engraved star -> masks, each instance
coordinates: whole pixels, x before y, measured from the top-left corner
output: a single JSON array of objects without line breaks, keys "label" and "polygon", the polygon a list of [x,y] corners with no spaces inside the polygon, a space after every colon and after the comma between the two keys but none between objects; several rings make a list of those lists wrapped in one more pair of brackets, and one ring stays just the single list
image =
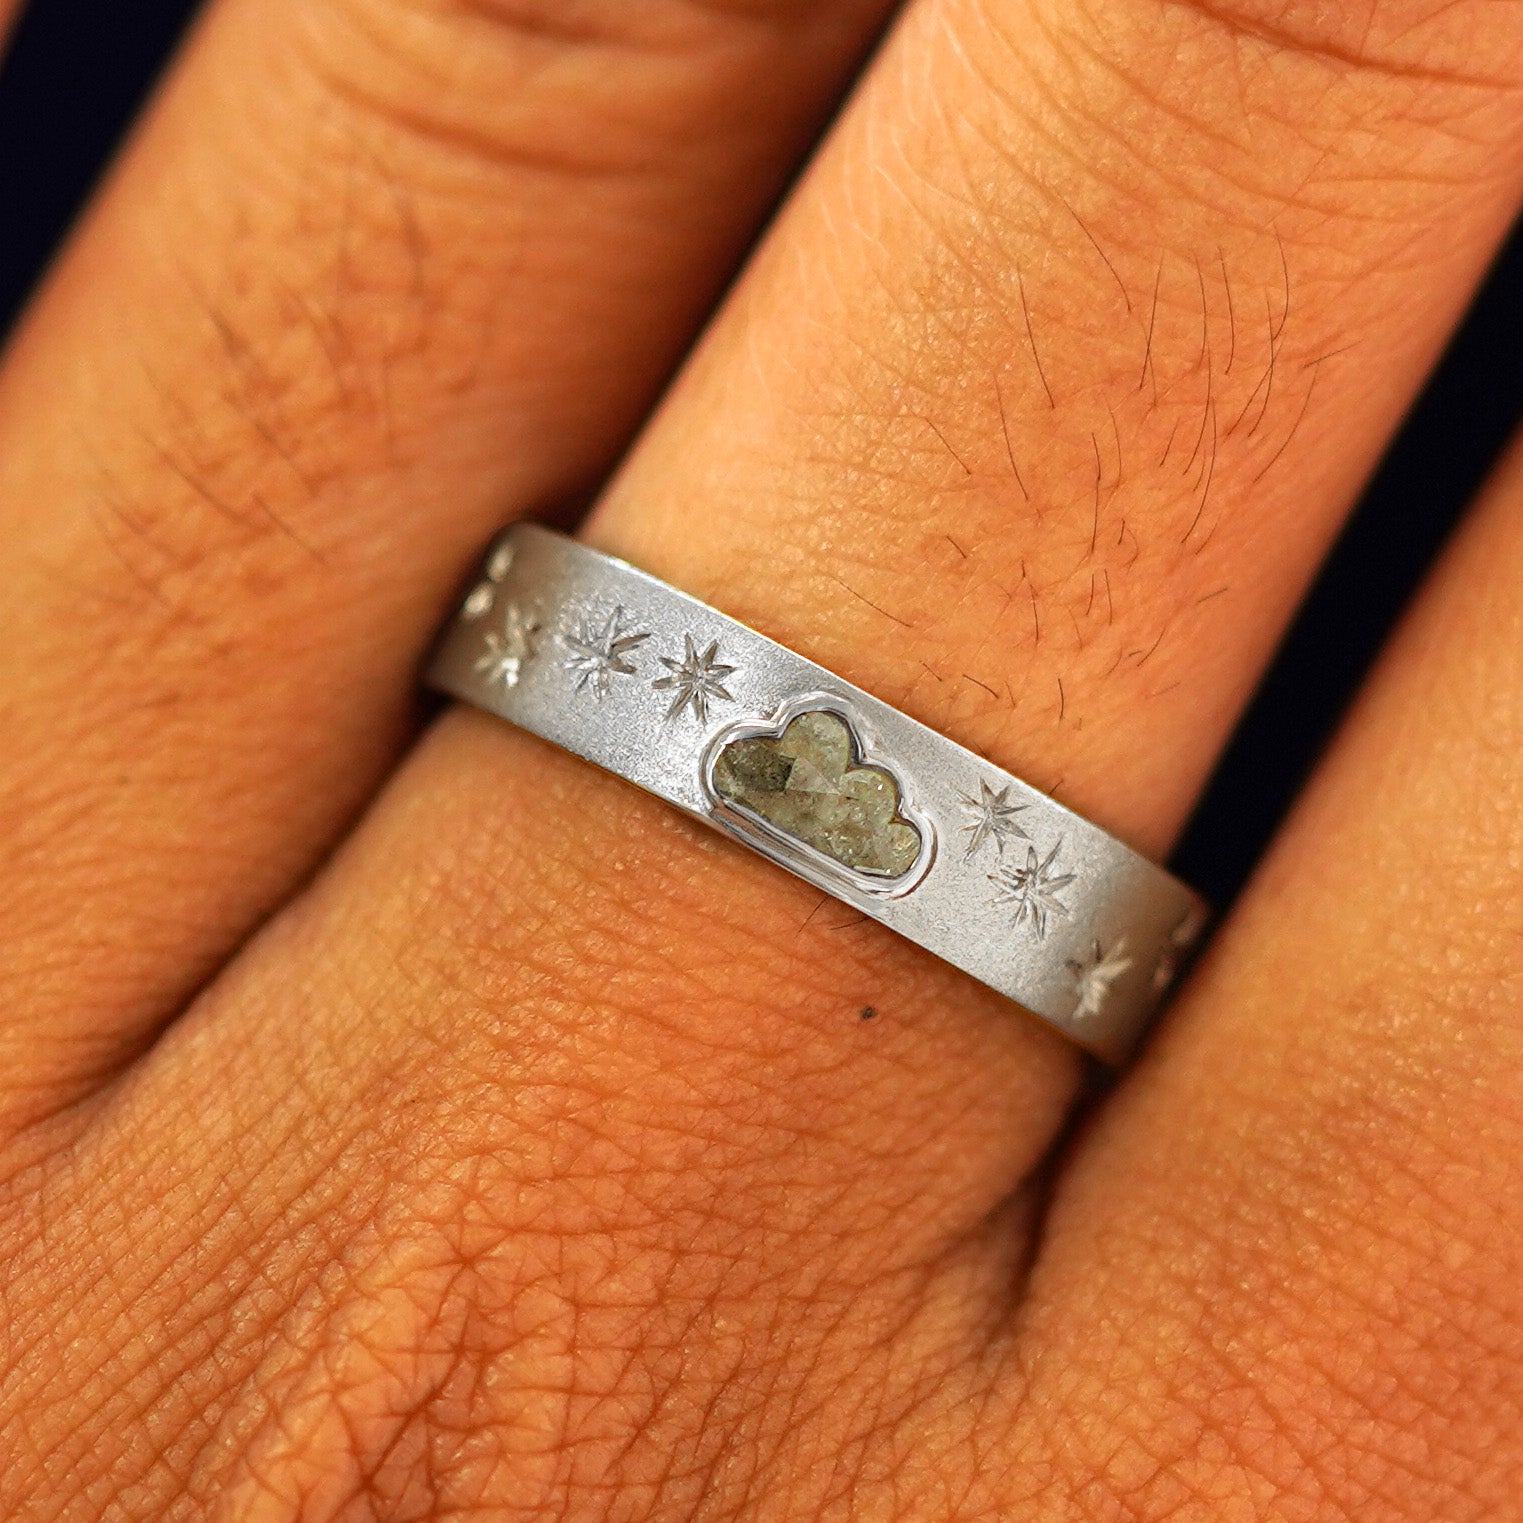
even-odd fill
[{"label": "engraved star", "polygon": [[477,585],[466,598],[462,606],[460,616],[465,621],[476,621],[490,612],[494,605],[498,588],[511,566],[513,555],[512,545],[504,544],[497,547],[490,556],[484,570],[484,580]]},{"label": "engraved star", "polygon": [[563,638],[570,653],[565,666],[577,676],[576,691],[589,688],[600,701],[609,695],[612,675],[634,675],[637,669],[628,658],[629,653],[651,636],[649,631],[635,633],[624,623],[625,611],[622,605],[614,606],[600,626],[591,616],[585,616],[576,630]]},{"label": "engraved star", "polygon": [[1075,986],[1079,997],[1072,1019],[1078,1023],[1100,1015],[1113,983],[1133,965],[1133,959],[1126,955],[1126,939],[1122,936],[1107,955],[1098,939],[1093,942],[1093,957],[1087,962],[1068,961],[1067,966],[1075,976]]},{"label": "engraved star", "polygon": [[1039,859],[1034,846],[1028,846],[1026,866],[1022,867],[1002,867],[988,877],[998,891],[993,903],[1009,903],[1015,907],[1014,924],[1019,927],[1030,920],[1039,939],[1045,937],[1049,916],[1069,914],[1069,907],[1057,895],[1074,880],[1075,874],[1057,874],[1052,870],[1062,845],[1061,840],[1044,859]]},{"label": "engraved star", "polygon": [[962,828],[969,840],[965,850],[965,860],[971,859],[985,843],[992,840],[1000,857],[1008,840],[1030,838],[1014,817],[1029,806],[1008,804],[1008,785],[996,791],[985,782],[980,782],[980,797],[960,793],[960,802],[971,821]]},{"label": "engraved star", "polygon": [[513,688],[520,678],[524,664],[534,655],[540,624],[515,604],[510,603],[504,611],[502,632],[489,632],[485,637],[485,650],[475,663],[475,670],[483,675],[488,683],[500,682],[507,688]]},{"label": "engraved star", "polygon": [[1161,993],[1173,983],[1186,956],[1204,928],[1206,917],[1202,911],[1191,909],[1175,927],[1155,967],[1152,983],[1155,992]]},{"label": "engraved star", "polygon": [[668,669],[669,675],[653,681],[654,689],[671,690],[674,695],[667,711],[667,719],[675,718],[689,705],[700,722],[707,721],[709,701],[713,700],[734,701],[732,695],[723,685],[723,680],[738,668],[717,661],[717,640],[700,653],[692,637],[685,634],[685,654],[681,661],[661,656],[660,663]]}]

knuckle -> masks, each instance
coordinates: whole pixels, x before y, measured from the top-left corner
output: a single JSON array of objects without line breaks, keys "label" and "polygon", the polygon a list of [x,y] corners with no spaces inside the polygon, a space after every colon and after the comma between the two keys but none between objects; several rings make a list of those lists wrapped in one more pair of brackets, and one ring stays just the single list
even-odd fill
[{"label": "knuckle", "polygon": [[[79,402],[87,418],[102,388],[126,397],[130,434],[101,443],[81,480],[104,584],[137,618],[146,599],[205,623],[248,603],[289,607],[292,585],[331,599],[340,579],[313,570],[351,555],[376,480],[417,474],[424,449],[480,405],[534,436],[542,390],[552,394],[562,456],[523,451],[516,467],[537,479],[494,481],[480,495],[556,498],[605,466],[609,439],[587,415],[629,379],[577,373],[596,323],[562,297],[607,267],[609,243],[629,228],[636,253],[656,216],[668,214],[718,125],[734,138],[739,92],[756,93],[759,64],[820,23],[786,0],[663,0],[639,7],[598,0],[568,8],[534,0],[340,0],[310,8],[280,43],[279,98],[258,103],[266,132],[248,133],[240,116],[210,151],[224,195],[169,210],[192,228],[174,247],[139,250],[161,300],[125,334],[152,374],[92,377]],[[506,321],[533,294],[535,322]]]},{"label": "knuckle", "polygon": [[[368,483],[411,470],[430,423],[474,385],[480,366],[480,330],[489,302],[476,270],[432,251],[413,195],[384,162],[354,145],[350,154],[266,164],[245,179],[235,199],[188,249],[155,257],[163,304],[134,323],[126,342],[143,363],[103,382],[117,397],[123,425],[100,437],[79,481],[95,540],[108,554],[102,614],[137,621],[145,605],[165,615],[153,628],[222,627],[309,591],[314,603],[336,591],[335,557],[354,548],[351,515],[362,512]],[[99,406],[99,398],[85,392],[76,404],[87,419]],[[286,176],[302,183],[299,205],[287,204]],[[229,651],[239,644],[237,627],[226,627]]]},{"label": "knuckle", "polygon": [[[263,1356],[238,1401],[266,1415],[241,1443],[230,1473],[199,1477],[208,1493],[237,1500],[227,1514],[287,1518],[434,1516],[574,1517],[598,1504],[644,1498],[649,1515],[688,1515],[707,1494],[721,1452],[748,1474],[795,1423],[785,1392],[813,1372],[807,1340],[834,1329],[838,1316],[824,1305],[798,1319],[809,1333],[790,1338],[792,1312],[781,1295],[740,1293],[729,1283],[748,1272],[741,1246],[680,1251],[608,1229],[602,1203],[622,1188],[620,1167],[563,1144],[552,1178],[536,1175],[537,1137],[521,1134],[512,1148],[459,1140],[459,1128],[437,1112],[418,1135],[366,1142],[368,1171],[383,1167],[394,1181],[363,1223],[328,1227],[333,1256],[314,1294],[285,1314],[263,1339]],[[760,1343],[748,1328],[772,1329]]]},{"label": "knuckle", "polygon": [[509,1504],[549,1507],[555,1458],[565,1435],[565,1405],[574,1380],[567,1366],[566,1308],[552,1291],[507,1267],[501,1239],[473,1202],[471,1187],[456,1182],[426,1190],[344,1244],[311,1300],[287,1313],[265,1341],[263,1356],[239,1399],[246,1410],[262,1412],[225,1472],[197,1477],[230,1514],[291,1518],[490,1517]]},{"label": "knuckle", "polygon": [[551,0],[340,0],[305,30],[308,58],[319,78],[344,102],[458,161],[499,172],[595,180],[659,173],[665,147],[700,139],[703,126],[733,110],[733,91],[749,67],[760,21],[806,26],[805,8],[794,0],[664,0],[638,5],[599,0],[566,6]]}]

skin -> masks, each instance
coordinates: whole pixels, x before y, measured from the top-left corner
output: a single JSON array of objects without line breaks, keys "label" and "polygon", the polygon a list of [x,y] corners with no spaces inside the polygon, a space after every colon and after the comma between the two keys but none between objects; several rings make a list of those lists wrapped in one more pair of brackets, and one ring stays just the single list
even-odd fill
[{"label": "skin", "polygon": [[651,419],[639,426],[888,15],[866,0],[217,0],[11,346],[1,370],[0,969],[0,1513],[25,1519],[1032,1520],[1036,1523],[1462,1523],[1523,1517],[1523,873],[1523,463],[1504,468],[1429,585],[1273,852],[1136,1066],[1070,1127],[1086,1088],[1076,1053],[984,989],[629,788],[478,713],[448,712],[416,736],[415,669],[476,552],[505,515],[591,510],[584,532],[1012,768],[1150,853],[1165,853],[1306,582],[1523,197],[1523,7],[1511,0],[1370,0],[1340,8],[1250,0],[915,0],[898,20]]}]

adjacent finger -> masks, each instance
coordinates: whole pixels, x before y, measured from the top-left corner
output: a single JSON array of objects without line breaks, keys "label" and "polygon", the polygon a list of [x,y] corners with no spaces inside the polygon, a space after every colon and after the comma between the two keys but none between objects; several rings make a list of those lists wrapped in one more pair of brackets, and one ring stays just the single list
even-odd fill
[{"label": "adjacent finger", "polygon": [[0,40],[8,41],[23,4],[23,0],[0,0]]},{"label": "adjacent finger", "polygon": [[1316,1497],[1325,1515],[1402,1520],[1515,1518],[1523,1463],[1523,634],[1523,455],[1516,454],[1428,586],[1176,1017],[1083,1153],[1060,1198],[1034,1288],[1045,1333],[1032,1410],[1042,1412],[1055,1385],[1079,1404],[1102,1390],[1117,1419],[1108,1431],[1045,1428],[1034,1442],[1061,1446],[1096,1476],[1098,1490],[1134,1499],[1254,1489],[1267,1516],[1295,1516],[1292,1500]]},{"label": "adjacent finger", "polygon": [[[1069,1050],[949,970],[610,779],[477,715],[453,715],[411,760],[335,865],[114,1095],[97,1144],[170,1157],[205,1215],[221,1202],[247,1255],[299,1281],[337,1251],[346,1271],[312,1307],[263,1300],[268,1270],[206,1292],[240,1340],[195,1390],[172,1389],[135,1342],[116,1355],[122,1416],[152,1405],[161,1435],[188,1433],[270,1390],[302,1397],[302,1433],[273,1418],[218,1475],[299,1495],[340,1449],[370,1476],[398,1436],[483,1431],[491,1457],[475,1472],[443,1442],[428,1450],[441,1511],[496,1484],[522,1506],[744,1511],[761,1494],[812,1518],[849,1493],[863,1512],[982,1497],[988,1517],[1030,1513],[993,1453],[1010,1435],[997,1333],[1028,1242],[1029,1181],[1069,1102],[1076,1067]],[[1450,5],[1428,25],[1382,11],[1364,35],[1280,36],[1263,16],[1126,3],[1062,14],[1012,2],[997,8],[938,2],[913,12],[595,524],[596,535],[1060,793],[1146,847],[1164,845],[1354,485],[1374,457],[1511,210],[1517,189],[1519,16],[1511,7]],[[360,1318],[391,1384],[334,1379],[324,1351],[344,1347],[347,1317]],[[171,1346],[191,1329],[183,1282],[134,1305]],[[124,1165],[97,1188],[119,1211],[149,1188]],[[397,1296],[398,1319],[375,1323],[364,1289],[380,1282]],[[160,1475],[204,1452],[170,1437]],[[444,1326],[429,1361],[389,1360]],[[84,1423],[70,1461],[100,1466]]]},{"label": "adjacent finger", "polygon": [[392,760],[410,725],[413,673],[448,592],[483,539],[504,516],[566,500],[595,482],[650,399],[883,13],[883,0],[578,7],[357,0],[224,0],[212,10],[84,230],[28,320],[0,378],[0,555],[7,567],[0,652],[0,896],[3,906],[0,1108],[21,1117],[129,1053],[303,876]]}]

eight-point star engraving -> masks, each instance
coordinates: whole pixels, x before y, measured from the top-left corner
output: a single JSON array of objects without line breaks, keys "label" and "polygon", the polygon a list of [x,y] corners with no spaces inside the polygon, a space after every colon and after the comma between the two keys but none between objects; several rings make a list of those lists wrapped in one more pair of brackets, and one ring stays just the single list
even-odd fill
[{"label": "eight-point star engraving", "polygon": [[485,635],[483,652],[474,665],[475,671],[483,675],[488,684],[500,683],[510,689],[517,684],[525,664],[535,653],[540,624],[516,604],[510,602],[504,611],[501,632],[491,631]]},{"label": "eight-point star engraving", "polygon": [[513,560],[513,549],[511,545],[504,544],[497,547],[490,556],[484,571],[484,580],[477,585],[465,599],[459,616],[466,622],[473,622],[485,616],[494,606],[499,585],[506,576]]},{"label": "eight-point star engraving", "polygon": [[1069,914],[1069,907],[1059,896],[1060,892],[1074,881],[1075,874],[1056,874],[1054,867],[1062,845],[1060,840],[1044,858],[1039,858],[1034,846],[1028,845],[1026,865],[1002,867],[987,877],[998,889],[993,903],[1014,905],[1014,924],[1018,927],[1030,921],[1039,939],[1045,937],[1049,916]]},{"label": "eight-point star engraving", "polygon": [[650,636],[650,631],[637,632],[625,624],[625,608],[617,604],[600,624],[591,614],[584,616],[575,630],[562,637],[569,654],[565,666],[577,676],[576,691],[590,688],[595,698],[601,700],[609,696],[612,675],[635,675],[637,668],[628,658],[630,653]]},{"label": "eight-point star engraving", "polygon": [[700,723],[707,721],[709,704],[711,700],[734,701],[732,695],[723,685],[723,680],[738,668],[717,661],[718,641],[712,641],[701,653],[691,635],[684,635],[685,653],[681,661],[668,657],[659,657],[661,664],[667,668],[669,675],[655,680],[652,685],[657,690],[672,690],[673,696],[665,717],[673,719],[689,706]]},{"label": "eight-point star engraving", "polygon": [[1008,803],[1009,785],[996,790],[981,780],[979,797],[964,793],[959,795],[960,804],[970,821],[962,829],[969,838],[963,860],[971,860],[986,842],[992,841],[1002,858],[1006,842],[1018,839],[1029,840],[1028,834],[1014,817],[1029,806]]},{"label": "eight-point star engraving", "polygon": [[1127,942],[1123,935],[1107,954],[1098,938],[1093,943],[1093,956],[1085,962],[1070,961],[1066,964],[1074,976],[1078,1000],[1072,1019],[1078,1023],[1100,1016],[1114,982],[1133,966],[1133,959],[1126,955]]}]

